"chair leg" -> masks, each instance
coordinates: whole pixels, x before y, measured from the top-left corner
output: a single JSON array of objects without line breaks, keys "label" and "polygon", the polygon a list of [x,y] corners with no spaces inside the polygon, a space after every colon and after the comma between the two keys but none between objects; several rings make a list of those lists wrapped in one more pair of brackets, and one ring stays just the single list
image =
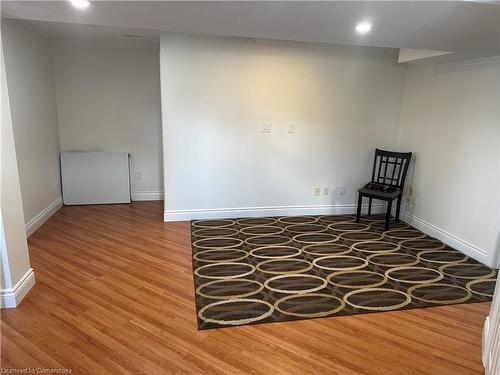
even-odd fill
[{"label": "chair leg", "polygon": [[369,198],[368,212],[368,216],[372,215],[371,214],[372,202],[372,197]]},{"label": "chair leg", "polygon": [[395,217],[395,222],[399,222],[400,220],[400,216],[401,202],[402,198],[401,194],[398,198],[397,203]]},{"label": "chair leg", "polygon": [[361,193],[358,193],[358,200],[357,211],[356,222],[360,222],[361,211],[362,203],[362,198],[363,198]]},{"label": "chair leg", "polygon": [[389,226],[391,213],[392,209],[392,200],[389,200],[387,204],[387,209],[385,223],[385,230],[389,230]]}]

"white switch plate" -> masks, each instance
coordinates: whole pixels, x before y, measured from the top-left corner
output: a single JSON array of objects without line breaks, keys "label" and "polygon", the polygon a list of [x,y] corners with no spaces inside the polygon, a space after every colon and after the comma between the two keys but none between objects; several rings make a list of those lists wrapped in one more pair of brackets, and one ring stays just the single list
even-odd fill
[{"label": "white switch plate", "polygon": [[337,194],[340,195],[345,195],[345,186],[343,185],[338,185],[337,188]]},{"label": "white switch plate", "polygon": [[289,123],[288,126],[288,133],[295,133],[295,124],[293,123]]},{"label": "white switch plate", "polygon": [[315,187],[314,190],[314,194],[315,196],[319,196],[321,192],[321,188],[319,187]]},{"label": "white switch plate", "polygon": [[271,133],[272,131],[272,123],[270,122],[263,122],[262,125],[261,133]]}]

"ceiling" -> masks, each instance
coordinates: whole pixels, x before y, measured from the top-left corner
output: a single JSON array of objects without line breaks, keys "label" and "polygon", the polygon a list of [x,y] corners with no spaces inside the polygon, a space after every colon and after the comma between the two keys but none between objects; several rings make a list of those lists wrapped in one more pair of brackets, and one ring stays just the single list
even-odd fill
[{"label": "ceiling", "polygon": [[103,26],[44,21],[24,20],[18,20],[25,26],[33,30],[54,40],[66,40],[97,43],[101,43],[122,44],[140,46],[159,46],[160,37],[160,33],[156,31],[136,29],[111,27]]},{"label": "ceiling", "polygon": [[[238,1],[234,2],[203,1],[199,2],[179,1],[175,2],[141,1],[95,1],[85,10],[74,9],[67,1],[1,1],[2,17],[30,20],[27,25],[55,38],[69,38],[111,40],[123,39],[122,34],[144,35],[143,43],[157,43],[159,34],[169,32],[244,37],[361,46],[446,51],[454,53],[422,59],[430,62],[453,61],[487,56],[500,55],[500,1],[354,1],[320,2],[313,1],[267,2]],[[371,33],[361,36],[354,32],[355,24],[366,19],[374,25]]]}]

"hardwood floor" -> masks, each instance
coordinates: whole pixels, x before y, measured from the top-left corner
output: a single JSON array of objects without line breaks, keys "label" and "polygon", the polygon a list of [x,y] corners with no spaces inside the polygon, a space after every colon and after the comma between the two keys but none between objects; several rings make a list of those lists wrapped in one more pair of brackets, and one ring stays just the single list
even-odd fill
[{"label": "hardwood floor", "polygon": [[230,374],[398,374],[433,374],[443,375],[482,374],[481,356],[481,334],[483,321],[489,310],[489,303],[471,304],[361,315],[277,323],[198,331],[195,317],[189,222],[162,223],[162,204],[158,202],[142,202],[129,205],[85,206],[64,207],[29,239],[30,258],[38,282],[17,309],[4,309],[1,313],[1,359],[3,368],[68,368],[75,374]]}]

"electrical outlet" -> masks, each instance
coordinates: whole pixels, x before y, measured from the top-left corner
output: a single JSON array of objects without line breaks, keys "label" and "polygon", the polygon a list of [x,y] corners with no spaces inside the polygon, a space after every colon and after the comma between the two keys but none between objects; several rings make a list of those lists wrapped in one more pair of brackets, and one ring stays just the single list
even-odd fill
[{"label": "electrical outlet", "polygon": [[272,123],[270,122],[263,122],[262,125],[261,133],[271,133],[272,131]]},{"label": "electrical outlet", "polygon": [[52,188],[55,193],[57,190],[57,181],[54,177],[52,180]]},{"label": "electrical outlet", "polygon": [[344,185],[338,185],[337,188],[337,195],[345,195],[345,191],[346,189]]},{"label": "electrical outlet", "polygon": [[417,196],[414,194],[409,197],[410,198],[410,202],[409,203],[413,205],[416,205],[417,203]]},{"label": "electrical outlet", "polygon": [[288,133],[290,134],[295,133],[295,124],[293,123],[289,123],[288,126]]},{"label": "electrical outlet", "polygon": [[416,205],[417,201],[417,197],[413,188],[414,187],[410,187],[406,196],[406,202],[409,204]]},{"label": "electrical outlet", "polygon": [[412,204],[413,196],[409,193],[408,193],[405,198],[406,203],[411,204]]},{"label": "electrical outlet", "polygon": [[321,193],[321,188],[319,187],[315,187],[314,190],[314,194],[315,196],[319,196]]},{"label": "electrical outlet", "polygon": [[141,173],[140,171],[136,171],[135,174],[135,180],[141,180],[142,176],[141,177]]},{"label": "electrical outlet", "polygon": [[411,195],[413,196],[408,195],[406,198],[406,203],[412,205],[416,205],[417,203],[417,196],[415,195]]},{"label": "electrical outlet", "polygon": [[323,188],[323,195],[328,195],[329,193],[329,188],[330,187],[326,186],[324,187]]}]

